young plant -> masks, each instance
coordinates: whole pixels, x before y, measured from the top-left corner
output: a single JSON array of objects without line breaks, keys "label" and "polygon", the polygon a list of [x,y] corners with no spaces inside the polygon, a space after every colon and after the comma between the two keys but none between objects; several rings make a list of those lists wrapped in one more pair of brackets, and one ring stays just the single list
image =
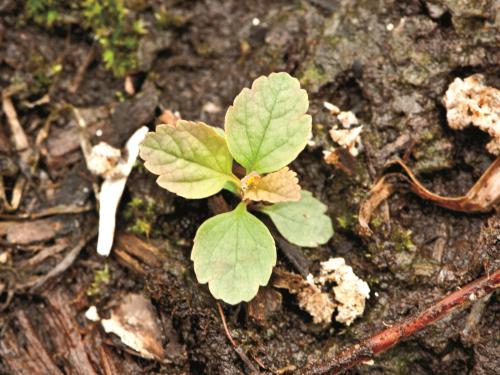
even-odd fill
[{"label": "young plant", "polygon": [[[207,283],[213,296],[231,304],[250,300],[257,294],[259,286],[267,285],[276,261],[276,250],[274,240],[267,227],[255,216],[249,212],[249,207],[268,215],[280,233],[289,241],[299,246],[313,247],[327,242],[333,234],[331,219],[325,215],[326,206],[314,198],[310,192],[301,191],[296,174],[286,167],[304,149],[311,131],[311,117],[306,114],[309,105],[306,91],[300,88],[298,80],[285,73],[272,73],[269,77],[262,76],[255,80],[251,89],[243,89],[227,112],[225,119],[225,132],[203,123],[180,120],[174,125],[159,125],[154,132],[148,134],[141,146],[140,155],[149,171],[158,175],[157,183],[166,189],[188,199],[205,198],[226,189],[240,197],[241,201],[233,211],[221,214],[209,219],[198,228],[191,256],[199,283]],[[233,157],[246,171],[246,176],[240,180],[233,172]]]}]

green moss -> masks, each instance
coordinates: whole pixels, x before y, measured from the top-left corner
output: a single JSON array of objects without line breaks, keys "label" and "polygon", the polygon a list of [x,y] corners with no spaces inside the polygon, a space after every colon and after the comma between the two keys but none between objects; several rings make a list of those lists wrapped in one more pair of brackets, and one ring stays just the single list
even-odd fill
[{"label": "green moss", "polygon": [[154,15],[157,25],[162,28],[179,27],[183,26],[186,22],[186,17],[181,16],[183,15],[176,14],[164,8],[157,11]]},{"label": "green moss", "polygon": [[147,33],[144,23],[135,12],[131,12],[126,8],[124,0],[84,0],[77,2],[69,2],[65,0],[28,0],[25,4],[25,15],[37,24],[49,28],[59,22],[64,22],[64,18],[59,15],[69,12],[81,25],[89,30],[100,45],[102,50],[102,58],[106,68],[112,71],[117,76],[122,76],[134,70],[137,66],[136,55],[140,36]]},{"label": "green moss", "polygon": [[148,222],[142,219],[136,219],[134,223],[130,228],[130,231],[134,233],[135,234],[143,235],[147,237],[149,237],[151,230],[151,224]]},{"label": "green moss", "polygon": [[107,264],[106,264],[103,269],[97,270],[95,272],[93,281],[91,285],[87,290],[87,295],[90,296],[95,296],[99,294],[100,294],[103,284],[106,284],[110,282],[110,274],[109,269]]},{"label": "green moss", "polygon": [[59,11],[57,7],[59,1],[55,0],[27,0],[25,4],[25,11],[28,17],[34,20],[34,22],[40,25],[48,27],[52,27],[59,17]]},{"label": "green moss", "polygon": [[382,224],[382,220],[378,217],[375,216],[370,222],[370,224],[373,228],[377,228],[381,226]]},{"label": "green moss", "polygon": [[322,68],[313,63],[311,63],[304,71],[301,77],[300,76],[300,81],[301,85],[308,87],[319,87],[325,82],[326,78]]},{"label": "green moss", "polygon": [[355,229],[358,222],[358,217],[356,214],[346,213],[347,214],[343,215],[337,217],[337,221],[339,225],[339,228],[343,230],[353,230]]},{"label": "green moss", "polygon": [[411,238],[412,232],[411,230],[406,230],[399,228],[394,228],[391,234],[390,240],[394,246],[394,249],[399,252],[406,251],[411,251],[409,252],[415,251],[416,247],[413,243]]},{"label": "green moss", "polygon": [[133,17],[126,8],[123,0],[84,0],[82,3],[82,14],[87,27],[92,30],[102,49],[102,56],[105,66],[112,71],[117,76],[122,76],[135,69],[137,64],[136,57],[136,52],[139,42],[139,36],[146,32],[142,21]]},{"label": "green moss", "polygon": [[127,227],[132,233],[149,237],[151,233],[152,227],[152,223],[155,219],[154,204],[147,202],[135,196],[127,205],[124,212],[124,217],[129,223]]},{"label": "green moss", "polygon": [[57,62],[53,63],[49,62],[44,56],[39,53],[33,53],[30,57],[28,64],[28,68],[32,75],[33,79],[30,83],[29,88],[30,94],[35,95],[46,92],[46,91],[50,86],[57,75],[61,73],[63,66]]}]

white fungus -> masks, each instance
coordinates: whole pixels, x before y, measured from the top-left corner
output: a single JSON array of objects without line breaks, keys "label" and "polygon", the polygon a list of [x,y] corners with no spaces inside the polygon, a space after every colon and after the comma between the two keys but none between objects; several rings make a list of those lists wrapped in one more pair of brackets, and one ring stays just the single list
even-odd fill
[{"label": "white fungus", "polygon": [[456,78],[450,85],[443,99],[444,104],[447,110],[447,117],[448,123],[451,128],[461,130],[471,124],[478,127],[482,130],[489,133],[492,138],[486,147],[489,152],[495,155],[500,155],[500,90],[485,85],[484,76],[476,74],[464,79]]}]

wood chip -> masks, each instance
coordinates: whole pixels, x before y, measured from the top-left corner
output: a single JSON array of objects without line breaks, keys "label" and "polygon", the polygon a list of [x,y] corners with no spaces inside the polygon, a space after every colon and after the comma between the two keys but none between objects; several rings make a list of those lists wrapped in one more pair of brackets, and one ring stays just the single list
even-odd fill
[{"label": "wood chip", "polygon": [[12,244],[23,245],[50,240],[50,239],[54,238],[63,227],[63,221],[50,218],[48,219],[43,219],[26,222],[11,222],[11,223],[7,230],[7,241]]},{"label": "wood chip", "polygon": [[116,334],[124,344],[136,351],[139,355],[145,358],[152,359],[163,360],[165,356],[164,350],[162,344],[161,328],[158,322],[158,318],[155,310],[150,301],[140,294],[131,293],[125,296],[118,307],[112,313],[110,319],[102,319],[101,324],[106,332]]}]

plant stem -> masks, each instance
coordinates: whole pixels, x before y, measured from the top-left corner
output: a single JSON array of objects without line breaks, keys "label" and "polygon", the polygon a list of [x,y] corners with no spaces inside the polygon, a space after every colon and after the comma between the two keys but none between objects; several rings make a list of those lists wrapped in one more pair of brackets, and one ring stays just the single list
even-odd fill
[{"label": "plant stem", "polygon": [[299,373],[301,374],[314,375],[325,374],[338,374],[363,362],[371,360],[376,355],[384,351],[429,325],[436,322],[455,311],[463,309],[471,302],[475,301],[491,293],[500,287],[500,268],[493,273],[482,277],[472,282],[459,290],[452,293],[420,312],[356,344],[346,348],[334,355],[334,357],[318,364],[310,364]]}]

